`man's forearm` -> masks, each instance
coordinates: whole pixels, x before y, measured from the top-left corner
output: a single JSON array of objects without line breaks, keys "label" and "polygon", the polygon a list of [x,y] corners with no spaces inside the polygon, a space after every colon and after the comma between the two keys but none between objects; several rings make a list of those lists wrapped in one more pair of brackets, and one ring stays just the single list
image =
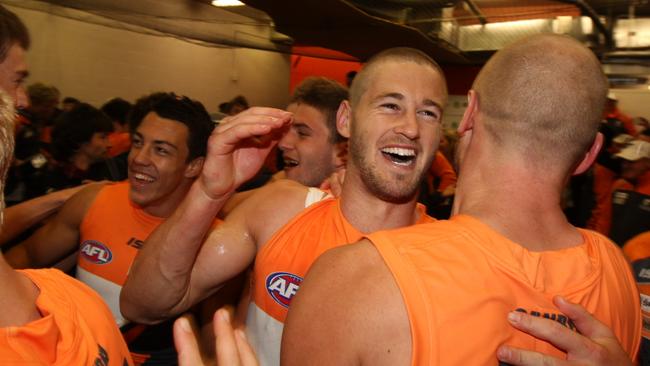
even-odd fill
[{"label": "man's forearm", "polygon": [[183,311],[191,306],[193,299],[201,295],[189,292],[192,272],[197,255],[207,234],[211,227],[218,212],[225,203],[230,195],[217,199],[209,198],[196,182],[191,188],[184,200],[171,217],[164,222],[149,236],[135,260],[121,294],[121,310],[124,316],[134,321],[146,323],[157,322]]}]

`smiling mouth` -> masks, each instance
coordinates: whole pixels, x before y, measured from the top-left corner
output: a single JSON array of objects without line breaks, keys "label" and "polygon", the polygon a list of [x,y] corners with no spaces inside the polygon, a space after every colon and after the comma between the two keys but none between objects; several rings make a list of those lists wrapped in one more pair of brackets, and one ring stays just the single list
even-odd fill
[{"label": "smiling mouth", "polygon": [[148,175],[141,173],[135,173],[134,172],[133,177],[137,182],[146,183],[150,183],[155,181],[156,180],[152,177]]},{"label": "smiling mouth", "polygon": [[416,157],[416,153],[414,149],[406,148],[390,147],[381,149],[382,154],[389,160],[398,165],[404,166],[408,166],[414,163]]},{"label": "smiling mouth", "polygon": [[288,158],[284,158],[284,163],[285,167],[290,168],[294,167],[299,165],[299,162],[296,160]]}]

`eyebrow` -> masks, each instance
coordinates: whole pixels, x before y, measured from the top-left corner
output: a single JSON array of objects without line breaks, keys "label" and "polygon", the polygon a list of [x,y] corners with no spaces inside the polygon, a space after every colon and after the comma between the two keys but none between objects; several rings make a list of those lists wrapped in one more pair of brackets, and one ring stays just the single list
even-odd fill
[{"label": "eyebrow", "polygon": [[306,124],[303,122],[298,121],[294,121],[294,123],[292,123],[292,127],[297,128],[305,128],[311,130],[311,127]]},{"label": "eyebrow", "polygon": [[[153,140],[153,143],[156,145],[164,145],[169,147],[175,150],[178,150],[178,147],[175,145],[167,141],[163,140]],[[143,139],[143,138],[142,134],[138,132],[134,132],[133,135],[135,137],[139,137],[137,138]]]},{"label": "eyebrow", "polygon": [[[400,93],[394,92],[390,92],[388,93],[382,94],[375,98],[374,98],[373,102],[376,101],[380,100],[384,98],[393,98],[401,101],[401,100],[405,99],[404,95]],[[442,106],[438,103],[430,99],[426,99],[422,102],[427,106],[431,106],[436,107],[442,111],[443,110]]]}]

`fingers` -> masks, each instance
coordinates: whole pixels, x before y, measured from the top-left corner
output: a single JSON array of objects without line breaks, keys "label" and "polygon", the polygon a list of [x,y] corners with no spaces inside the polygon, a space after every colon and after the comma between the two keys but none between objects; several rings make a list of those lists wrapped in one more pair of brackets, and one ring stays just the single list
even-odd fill
[{"label": "fingers", "polygon": [[235,332],[235,338],[241,361],[242,366],[257,366],[258,364],[254,351],[248,342],[245,333],[242,329],[237,329]]},{"label": "fingers", "polygon": [[178,361],[180,366],[202,365],[203,363],[200,353],[197,339],[193,330],[191,316],[185,315],[176,320],[173,327],[174,341],[178,354]]},{"label": "fingers", "polygon": [[287,123],[292,120],[293,114],[283,110],[273,108],[259,107],[253,107],[237,115],[224,118],[219,124],[216,129],[218,131],[222,131],[235,124],[248,123],[280,122]]},{"label": "fingers", "polygon": [[497,351],[497,357],[499,361],[507,363],[514,366],[530,366],[534,365],[547,366],[560,366],[569,365],[567,362],[536,352],[521,349],[503,345]]},{"label": "fingers", "polygon": [[573,322],[580,333],[589,338],[612,338],[615,336],[610,329],[594,317],[580,305],[572,303],[560,296],[555,296],[553,301],[560,311],[569,317]]},{"label": "fingers", "polygon": [[241,365],[235,333],[231,322],[231,318],[229,313],[226,309],[222,308],[215,312],[214,319],[214,329],[216,337],[216,342],[217,364],[220,365],[236,366]]},{"label": "fingers", "polygon": [[[267,108],[262,108],[256,107],[256,109],[270,110],[272,112],[266,113],[245,111],[224,121],[215,129],[210,140],[210,154],[223,154],[231,152],[235,146],[243,141],[247,141],[257,145],[263,145],[268,143],[267,139],[274,140],[278,140],[281,136],[282,130],[292,122],[293,115],[288,112]],[[256,137],[265,137],[265,139],[256,140]]]},{"label": "fingers", "polygon": [[568,328],[553,320],[532,316],[521,312],[513,311],[508,314],[508,320],[514,327],[539,339],[547,341],[556,347],[567,352],[579,350],[579,353],[588,352],[593,349],[593,343],[578,333]]}]

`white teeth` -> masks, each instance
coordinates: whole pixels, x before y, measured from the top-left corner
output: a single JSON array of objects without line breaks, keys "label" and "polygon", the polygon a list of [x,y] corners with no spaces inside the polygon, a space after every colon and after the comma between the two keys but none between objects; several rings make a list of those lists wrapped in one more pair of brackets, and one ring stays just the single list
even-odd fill
[{"label": "white teeth", "polygon": [[147,182],[153,182],[154,180],[152,177],[145,175],[141,173],[136,173],[135,172],[134,177],[139,180],[143,180]]},{"label": "white teeth", "polygon": [[410,149],[394,147],[388,147],[390,148],[385,148],[381,150],[382,152],[387,153],[393,154],[401,156],[416,156],[415,151],[414,149]]},{"label": "white teeth", "polygon": [[298,161],[292,159],[286,158],[284,160],[285,165],[291,167],[296,166],[298,165]]}]

